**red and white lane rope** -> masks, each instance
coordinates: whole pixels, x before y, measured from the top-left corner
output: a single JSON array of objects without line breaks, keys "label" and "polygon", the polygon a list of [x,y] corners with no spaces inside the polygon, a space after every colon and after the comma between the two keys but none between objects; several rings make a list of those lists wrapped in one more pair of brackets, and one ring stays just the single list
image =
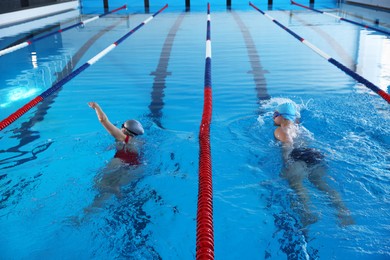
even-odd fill
[{"label": "red and white lane rope", "polygon": [[205,71],[204,84],[204,101],[203,112],[199,135],[200,150],[199,161],[199,184],[198,197],[197,220],[196,245],[196,259],[214,259],[214,246],[213,223],[213,202],[212,179],[211,151],[210,142],[210,127],[212,112],[212,99],[211,76],[211,36],[210,5],[208,2],[207,9],[207,26],[206,49]]},{"label": "red and white lane rope", "polygon": [[104,14],[97,16],[91,18],[73,25],[67,27],[44,35],[36,38],[31,39],[22,43],[18,44],[2,50],[0,50],[0,56],[1,56],[23,48],[42,39],[46,38],[55,34],[61,33],[65,31],[69,30],[78,26],[82,26],[87,24],[88,23],[110,14],[126,8],[126,5],[124,5],[120,7]]},{"label": "red and white lane rope", "polygon": [[123,36],[118,40],[112,44],[96,55],[88,61],[79,67],[74,71],[68,75],[41,94],[35,98],[18,110],[0,122],[0,131],[2,130],[20,117],[28,111],[33,107],[55,92],[60,88],[66,83],[103,57],[111,51],[118,45],[126,39],[144,25],[151,21],[154,17],[160,13],[169,6],[167,3],[166,5],[147,19],[129,32]]},{"label": "red and white lane rope", "polygon": [[250,1],[249,3],[252,7],[261,13],[272,21],[280,27],[287,31],[290,34],[298,40],[307,46],[322,57],[335,66],[353,78],[357,81],[363,84],[370,89],[376,93],[384,99],[390,104],[390,95],[383,90],[366,79],[348,68],[330,56],[314,45],[283,25],[272,17],[261,10],[254,5]]}]

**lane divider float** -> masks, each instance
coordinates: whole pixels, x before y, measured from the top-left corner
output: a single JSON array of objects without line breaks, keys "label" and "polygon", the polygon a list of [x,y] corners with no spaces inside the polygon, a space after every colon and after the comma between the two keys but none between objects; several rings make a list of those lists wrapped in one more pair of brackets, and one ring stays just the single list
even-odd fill
[{"label": "lane divider float", "polygon": [[361,26],[365,28],[369,29],[386,34],[386,35],[390,35],[390,32],[385,30],[367,25],[362,23],[356,22],[352,20],[335,15],[334,14],[322,11],[306,6],[303,5],[293,1],[291,1],[291,4],[299,6],[306,9],[326,15],[330,16],[339,20],[340,20],[351,23],[355,25]]},{"label": "lane divider float", "polygon": [[120,7],[111,11],[98,16],[93,17],[84,21],[78,23],[56,31],[43,35],[39,37],[35,38],[29,40],[2,50],[0,50],[0,56],[10,53],[28,46],[40,40],[59,33],[69,30],[78,26],[82,26],[87,24],[88,23],[98,19],[107,15],[118,11],[122,9],[126,9],[127,5],[124,5]]},{"label": "lane divider float", "polygon": [[272,21],[280,27],[285,30],[295,38],[310,48],[315,52],[332,64],[344,72],[376,93],[384,99],[390,104],[390,95],[383,90],[366,79],[348,68],[330,56],[314,45],[283,25],[272,17],[261,10],[254,5],[250,1],[249,4],[251,6]]},{"label": "lane divider float", "polygon": [[211,61],[211,31],[210,8],[209,2],[207,5],[207,26],[206,51],[204,85],[204,99],[202,120],[201,122],[199,134],[200,151],[199,160],[199,186],[198,195],[197,218],[196,243],[196,259],[214,259],[214,245],[213,222],[213,202],[212,179],[211,151],[210,142],[210,126],[212,114]]},{"label": "lane divider float", "polygon": [[106,48],[81,66],[58,82],[41,94],[29,102],[21,108],[0,122],[0,131],[2,130],[20,117],[28,111],[33,107],[42,101],[53,93],[59,90],[64,84],[68,82],[87,68],[95,63],[104,56],[112,50],[118,45],[143,26],[149,22],[157,15],[167,8],[168,4],[166,5],[147,19],[129,32],[123,36],[118,40]]}]

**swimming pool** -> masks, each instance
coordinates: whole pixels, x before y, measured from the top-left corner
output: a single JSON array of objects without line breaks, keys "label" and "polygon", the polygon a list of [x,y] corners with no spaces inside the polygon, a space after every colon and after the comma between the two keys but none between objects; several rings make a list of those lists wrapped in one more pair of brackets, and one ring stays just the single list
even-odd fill
[{"label": "swimming pool", "polygon": [[[0,183],[1,191],[0,214],[0,248],[4,259],[42,258],[89,259],[193,259],[195,255],[196,213],[198,184],[199,126],[202,115],[206,24],[206,8],[193,8],[186,13],[179,8],[168,8],[102,59],[70,81],[59,91],[24,115],[0,133]],[[390,129],[389,105],[384,100],[330,64],[250,7],[228,11],[225,6],[211,6],[213,111],[211,133],[214,203],[214,244],[216,259],[292,259],[299,258],[346,259],[385,259],[389,257]],[[128,11],[96,20],[86,26],[49,38],[0,58],[2,66],[0,97],[0,118],[4,118],[74,70],[150,16],[144,13]],[[276,106],[288,99],[300,106],[301,124],[307,131],[310,145],[325,154],[330,185],[339,192],[355,221],[354,225],[340,226],[328,197],[307,183],[310,193],[312,209],[320,218],[304,231],[293,206],[296,196],[280,174],[282,163],[279,143],[274,140],[272,114]],[[389,37],[298,8],[285,6],[266,11],[279,21],[370,81],[386,90],[390,84]],[[115,154],[113,139],[98,122],[94,112],[86,104],[90,101],[98,101],[112,121],[119,127],[127,118],[138,118],[145,126],[142,173],[132,174],[133,179],[121,185],[122,197],[108,197],[102,206],[91,213],[84,213],[98,194],[95,184]],[[27,35],[24,33],[0,39],[1,49]],[[54,30],[74,22],[69,20],[51,29],[47,27],[41,29]]]}]

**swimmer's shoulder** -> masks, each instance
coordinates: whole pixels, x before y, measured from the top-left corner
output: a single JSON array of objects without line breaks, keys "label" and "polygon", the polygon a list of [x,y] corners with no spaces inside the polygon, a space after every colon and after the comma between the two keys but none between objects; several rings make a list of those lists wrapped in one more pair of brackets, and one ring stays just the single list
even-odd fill
[{"label": "swimmer's shoulder", "polygon": [[283,143],[287,143],[290,142],[290,139],[286,132],[280,127],[278,127],[274,132],[274,136],[275,138]]}]

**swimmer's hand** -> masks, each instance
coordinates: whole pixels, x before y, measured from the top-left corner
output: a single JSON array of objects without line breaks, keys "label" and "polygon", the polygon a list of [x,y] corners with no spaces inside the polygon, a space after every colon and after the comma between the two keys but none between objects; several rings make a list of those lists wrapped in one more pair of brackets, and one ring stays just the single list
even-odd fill
[{"label": "swimmer's hand", "polygon": [[[107,117],[103,111],[98,104],[99,103],[93,102],[88,102],[89,107],[90,107],[95,110],[98,118],[101,123],[106,122],[106,121],[110,124],[109,128],[111,128],[111,123],[109,122]],[[106,125],[105,127],[107,128],[108,126]]]},{"label": "swimmer's hand", "polygon": [[92,108],[93,109],[95,109],[100,106],[95,102],[88,102],[88,106]]}]

